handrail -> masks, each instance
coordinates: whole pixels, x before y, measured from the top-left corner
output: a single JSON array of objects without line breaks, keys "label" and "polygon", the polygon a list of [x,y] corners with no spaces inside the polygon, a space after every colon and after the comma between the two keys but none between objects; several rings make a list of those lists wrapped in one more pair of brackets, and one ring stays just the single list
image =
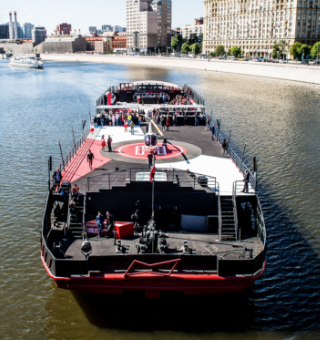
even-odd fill
[{"label": "handrail", "polygon": [[[244,173],[246,169],[249,173],[249,181],[253,189],[256,191],[256,185],[255,176],[249,168],[237,154],[229,145],[226,150],[226,151],[230,157],[243,174]],[[222,144],[224,139],[226,139],[223,135],[220,129],[219,128],[215,130],[215,135],[219,143]]]},{"label": "handrail", "polygon": [[87,228],[85,219],[86,213],[86,193],[83,198],[83,214],[82,218],[83,228],[83,233],[82,235],[84,239],[87,239],[88,237],[87,232]]},{"label": "handrail", "polygon": [[238,219],[237,210],[236,193],[236,183],[234,183],[234,188],[232,197],[233,203],[234,220],[235,226],[235,233],[236,241],[238,241]]},{"label": "handrail", "polygon": [[221,203],[220,198],[221,198],[220,195],[220,187],[219,183],[217,183],[218,185],[218,217],[219,229],[218,234],[219,232],[219,241],[221,241],[221,236],[222,220]]},{"label": "handrail", "polygon": [[[109,172],[110,173],[101,174],[88,178],[88,190],[95,183],[104,183],[104,186],[99,188],[105,190],[111,190],[114,183],[121,182],[121,176],[125,173],[128,175],[123,180],[123,184],[127,184],[129,179],[129,183],[136,181],[136,174],[140,172],[150,172],[150,169],[146,168],[130,168],[125,170]],[[178,184],[189,184],[194,190],[199,186],[197,179],[200,176],[205,176],[207,179],[207,186],[211,189],[216,193],[218,184],[216,178],[202,174],[190,172],[185,171],[173,168],[166,169],[157,169],[158,172],[164,171],[167,175],[167,181],[171,181],[176,183],[178,177]]]},{"label": "handrail", "polygon": [[89,133],[89,131],[90,127],[88,126],[86,130],[85,129],[82,135],[63,160],[55,169],[58,168],[62,174],[63,169],[64,170],[75,155],[86,139]]},{"label": "handrail", "polygon": [[264,245],[265,248],[266,242],[266,230],[264,216],[260,201],[257,195],[256,196],[257,205],[256,210],[256,219],[258,230],[257,229],[258,234]]}]

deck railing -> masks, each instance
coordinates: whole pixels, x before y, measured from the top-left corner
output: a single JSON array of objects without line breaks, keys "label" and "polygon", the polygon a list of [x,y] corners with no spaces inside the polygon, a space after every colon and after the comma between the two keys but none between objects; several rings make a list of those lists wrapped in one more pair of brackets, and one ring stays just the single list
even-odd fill
[{"label": "deck railing", "polygon": [[[137,182],[137,173],[150,173],[150,169],[146,168],[130,168],[130,169],[112,172],[104,174],[91,177],[87,179],[87,184],[88,192],[94,191],[105,190],[111,190],[113,186],[126,186],[126,184],[133,182]],[[216,194],[219,189],[218,184],[215,177],[208,176],[196,173],[183,171],[175,169],[157,169],[155,173],[166,172],[167,181],[175,183],[181,186],[189,186],[194,189],[199,189],[200,184],[198,182],[198,178],[201,176],[205,176],[207,180],[207,187],[211,188]]]},{"label": "deck railing", "polygon": [[[69,152],[63,159],[61,163],[56,167],[53,169],[59,169],[61,173],[63,172],[72,159],[83,144],[85,141],[89,133],[90,127],[88,126],[87,128],[83,130],[83,134],[82,135]],[[51,189],[53,187],[55,183],[55,179],[51,176],[50,181],[50,185]]]},{"label": "deck railing", "polygon": [[193,100],[194,100],[196,104],[205,106],[205,100],[195,91],[191,87],[187,85],[187,91],[191,92],[189,94]]},{"label": "deck railing", "polygon": [[[229,146],[226,149],[226,151],[239,169],[244,175],[246,169],[249,173],[249,181],[253,189],[256,191],[256,176],[249,168],[244,162],[242,158],[236,153],[234,149]],[[219,128],[215,130],[215,136],[220,144],[222,144],[225,138],[227,141],[227,137],[225,137],[221,130]]]}]

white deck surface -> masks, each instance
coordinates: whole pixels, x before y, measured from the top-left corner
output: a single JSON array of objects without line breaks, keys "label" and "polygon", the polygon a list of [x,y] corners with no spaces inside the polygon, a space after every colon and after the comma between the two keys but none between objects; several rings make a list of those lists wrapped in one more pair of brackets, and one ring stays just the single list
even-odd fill
[{"label": "white deck surface", "polygon": [[134,135],[131,135],[131,131],[130,127],[128,128],[126,133],[123,126],[104,126],[102,129],[100,125],[97,129],[96,127],[95,130],[94,134],[89,134],[88,138],[99,140],[101,140],[101,139],[104,134],[106,141],[109,135],[110,135],[113,141],[113,144],[128,141],[134,141],[143,140],[144,138],[144,134],[140,127],[135,127],[135,131]]},{"label": "white deck surface", "polygon": [[[226,158],[201,155],[193,159],[176,162],[165,163],[157,162],[156,168],[161,169],[170,168],[174,168],[182,170],[189,170],[193,172],[213,177],[215,177],[220,186],[220,195],[231,195],[233,191],[233,183],[236,181],[243,181],[243,175],[235,165],[231,159]],[[126,133],[123,126],[104,126],[102,129],[100,125],[95,131],[94,134],[89,134],[88,138],[92,139],[101,140],[103,134],[106,140],[110,134],[113,140],[113,144],[128,141],[144,141],[144,134],[140,127],[135,127],[135,134],[131,136],[130,127]],[[253,194],[254,192],[250,184],[249,187],[249,194]],[[238,185],[236,194],[241,195]]]}]

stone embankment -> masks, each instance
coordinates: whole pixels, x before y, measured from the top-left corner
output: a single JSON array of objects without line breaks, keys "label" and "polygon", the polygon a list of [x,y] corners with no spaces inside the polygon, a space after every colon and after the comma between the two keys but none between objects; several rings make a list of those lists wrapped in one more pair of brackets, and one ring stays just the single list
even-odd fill
[{"label": "stone embankment", "polygon": [[320,66],[308,66],[293,62],[288,64],[281,64],[254,62],[211,60],[181,58],[169,57],[154,57],[99,55],[74,54],[42,54],[41,56],[44,61],[90,62],[101,63],[120,64],[156,67],[182,68],[189,69],[194,69],[206,71],[230,73],[254,76],[257,76],[287,80],[303,82],[307,83],[320,84]]}]

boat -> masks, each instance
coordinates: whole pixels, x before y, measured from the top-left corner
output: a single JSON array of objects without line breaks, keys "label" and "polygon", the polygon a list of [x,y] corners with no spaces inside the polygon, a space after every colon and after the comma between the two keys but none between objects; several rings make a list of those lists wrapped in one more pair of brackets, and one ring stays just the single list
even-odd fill
[{"label": "boat", "polygon": [[[222,150],[223,141],[229,142],[223,134],[220,122],[207,114],[204,99],[189,86],[157,81],[138,81],[111,87],[97,100],[93,128],[86,130],[84,122],[83,135],[57,167],[52,168],[52,156],[48,161],[48,193],[41,233],[41,260],[48,275],[59,288],[80,292],[122,295],[131,294],[141,294],[148,298],[158,298],[168,295],[196,295],[229,293],[239,292],[252,286],[264,273],[266,262],[266,231],[263,212],[257,192],[258,182],[256,157],[249,167],[231,146]],[[207,120],[217,125],[213,136],[205,127]],[[112,150],[108,150],[102,139],[103,135],[110,140]],[[91,170],[87,157],[89,149],[94,156]],[[124,129],[128,119],[134,122],[135,126]],[[247,188],[243,189],[245,172]]]},{"label": "boat", "polygon": [[32,57],[12,57],[9,64],[11,67],[28,68],[38,69],[42,69],[44,64],[41,60],[40,58]]}]

